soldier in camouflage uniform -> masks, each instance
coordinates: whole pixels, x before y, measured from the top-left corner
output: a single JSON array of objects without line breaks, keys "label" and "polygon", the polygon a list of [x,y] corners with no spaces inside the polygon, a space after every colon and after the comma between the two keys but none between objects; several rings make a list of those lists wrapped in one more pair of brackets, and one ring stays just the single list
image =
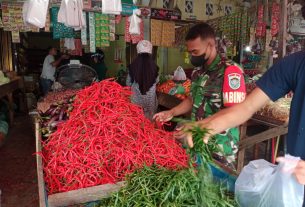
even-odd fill
[{"label": "soldier in camouflage uniform", "polygon": [[[212,115],[227,105],[233,105],[234,101],[239,102],[243,100],[235,98],[228,100],[228,96],[224,97],[224,89],[226,85],[232,86],[232,90],[230,87],[226,89],[228,93],[234,94],[240,89],[245,90],[244,82],[241,68],[236,65],[233,61],[229,61],[220,57],[217,53],[215,41],[215,35],[213,30],[209,25],[202,23],[191,28],[186,38],[188,50],[192,56],[191,61],[193,65],[197,67],[192,74],[191,96],[186,100],[176,107],[168,111],[161,112],[155,115],[154,118],[160,121],[168,121],[174,116],[178,116],[186,113],[192,111],[191,118],[194,121],[199,121]],[[217,142],[222,151],[217,157],[226,164],[234,163],[236,154],[238,149],[236,144],[239,140],[239,128],[232,128],[216,135]],[[228,69],[231,66],[237,66],[235,68],[234,75],[228,73]],[[185,136],[183,131],[180,131],[177,136],[179,138]],[[234,79],[234,77],[241,77],[238,79]],[[233,78],[227,78],[232,76]]]},{"label": "soldier in camouflage uniform", "polygon": [[[231,61],[221,60],[220,56],[217,56],[213,62],[205,70],[199,69],[193,72],[192,79],[191,95],[193,99],[193,105],[191,119],[194,121],[198,121],[208,117],[219,111],[220,109],[224,108],[223,97],[223,86],[225,70],[229,65],[236,65]],[[217,141],[220,148],[223,153],[219,154],[220,158],[227,158],[221,160],[230,163],[235,160],[235,154],[238,152],[237,143],[239,140],[239,128],[232,128],[227,130],[220,134],[215,135]]]}]

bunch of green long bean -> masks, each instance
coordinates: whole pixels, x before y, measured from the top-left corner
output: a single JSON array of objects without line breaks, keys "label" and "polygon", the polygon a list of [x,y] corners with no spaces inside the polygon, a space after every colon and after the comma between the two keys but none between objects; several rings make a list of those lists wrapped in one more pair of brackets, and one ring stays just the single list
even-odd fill
[{"label": "bunch of green long bean", "polygon": [[198,161],[206,168],[208,163],[212,162],[213,158],[212,159],[212,154],[220,151],[220,150],[217,145],[215,137],[210,138],[208,143],[206,145],[203,141],[203,137],[208,133],[209,133],[209,130],[200,128],[199,126],[195,126],[190,129],[186,131],[192,133],[193,143],[194,144],[193,148],[188,148],[188,153],[193,159],[189,159],[194,161],[195,160],[198,164]]},{"label": "bunch of green long bean", "polygon": [[115,194],[109,199],[103,200],[102,207],[133,206],[144,206],[149,207],[162,206],[166,207],[175,206],[191,206],[194,204],[199,204],[198,197],[196,194],[200,187],[200,183],[194,171],[189,169],[181,171],[173,171],[155,166],[150,167],[145,167],[142,169],[138,170],[128,177],[126,186],[120,192]]},{"label": "bunch of green long bean", "polygon": [[127,184],[121,191],[113,195],[111,198],[102,200],[100,207],[128,207],[135,206],[158,207],[184,207],[188,206],[201,207],[234,207],[234,201],[226,195],[222,193],[223,191],[222,187],[213,183],[210,179],[198,177],[198,175],[192,168],[179,171],[173,171],[163,168],[153,166],[151,167],[146,167],[133,173],[128,179]]},{"label": "bunch of green long bean", "polygon": [[[218,151],[215,139],[211,138],[208,144],[204,144],[202,138],[209,131],[196,126],[187,131],[192,133],[193,137],[194,147],[189,149],[188,152],[192,160],[188,169],[185,169],[178,171],[169,170],[158,166],[146,167],[139,169],[128,177],[126,186],[109,198],[101,201],[100,207],[126,207],[130,206],[165,207],[184,207],[188,206],[199,207],[235,207],[237,205],[233,198],[228,195],[225,188],[220,184],[213,182],[213,177],[207,163],[212,162],[212,153]],[[196,166],[196,159],[200,158],[201,164]]]}]

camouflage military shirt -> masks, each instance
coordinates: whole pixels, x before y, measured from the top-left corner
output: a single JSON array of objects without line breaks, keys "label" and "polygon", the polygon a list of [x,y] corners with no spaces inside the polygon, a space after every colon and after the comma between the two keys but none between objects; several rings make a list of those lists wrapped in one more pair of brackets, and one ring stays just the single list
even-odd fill
[{"label": "camouflage military shirt", "polygon": [[[222,60],[218,55],[213,62],[205,70],[199,69],[194,71],[192,75],[192,80],[191,93],[193,100],[192,116],[192,120],[197,121],[208,117],[219,111],[220,109],[224,108],[223,103],[222,91],[223,87],[225,70],[228,66],[233,65],[237,65],[232,61]],[[238,140],[239,141],[239,128],[232,128],[227,130],[220,134],[216,134],[216,139],[220,148],[223,152],[218,154],[222,160],[226,162],[231,163],[235,161],[235,156],[238,150],[237,145]]]}]

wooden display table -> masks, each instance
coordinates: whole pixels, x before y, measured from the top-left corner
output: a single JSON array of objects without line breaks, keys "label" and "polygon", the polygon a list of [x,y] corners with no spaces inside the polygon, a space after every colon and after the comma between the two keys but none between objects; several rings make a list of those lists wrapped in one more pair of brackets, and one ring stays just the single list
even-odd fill
[{"label": "wooden display table", "polygon": [[[245,149],[250,147],[255,146],[254,158],[256,159],[258,152],[258,145],[256,144],[272,139],[272,148],[271,150],[272,156],[271,160],[274,164],[277,154],[279,141],[281,136],[285,135],[288,131],[289,113],[290,106],[292,98],[282,98],[275,102],[270,102],[257,112],[253,116],[249,121],[241,126],[241,133],[239,145],[238,163],[237,170],[239,172],[241,171],[244,164]],[[253,136],[247,137],[246,138],[247,124],[252,123],[267,126],[269,130],[266,130]],[[275,148],[274,146],[275,140],[277,143]]]},{"label": "wooden display table", "polygon": [[[3,85],[0,85],[0,99],[4,97],[6,97],[8,98],[9,108],[9,122],[11,126],[13,123],[14,118],[13,99],[13,92],[18,91],[16,90],[20,89],[24,96],[24,92],[23,81],[21,77],[16,77],[12,79],[11,80],[10,82]],[[23,100],[21,100],[22,107],[25,108],[26,105],[24,101],[25,101],[23,97]]]},{"label": "wooden display table", "polygon": [[[249,121],[240,126],[240,130],[241,132],[240,137],[239,148],[238,157],[237,172],[240,173],[244,165],[245,150],[250,147],[257,145],[259,143],[275,138],[279,141],[280,136],[287,134],[288,130],[288,120],[285,122],[272,119],[268,117],[261,116],[257,115],[254,115]],[[270,127],[266,130],[262,132],[252,136],[246,136],[247,128],[250,122]]]}]

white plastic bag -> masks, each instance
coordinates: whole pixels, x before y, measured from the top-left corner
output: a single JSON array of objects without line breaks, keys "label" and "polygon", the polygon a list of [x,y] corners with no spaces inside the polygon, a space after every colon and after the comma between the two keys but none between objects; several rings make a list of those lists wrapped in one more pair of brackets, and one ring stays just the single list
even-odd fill
[{"label": "white plastic bag", "polygon": [[305,21],[303,17],[302,18],[302,13],[301,11],[302,5],[297,3],[298,4],[294,4],[294,3],[289,5],[291,11],[289,17],[290,15],[289,24],[289,30],[291,34],[303,36],[305,35]]},{"label": "white plastic bag", "polygon": [[119,15],[122,11],[122,5],[121,0],[102,0],[102,13],[105,14],[110,14]]},{"label": "white plastic bag", "polygon": [[184,69],[180,66],[178,66],[174,73],[174,75],[173,80],[178,81],[185,81],[187,79]]},{"label": "white plastic bag", "polygon": [[23,10],[22,11],[23,15],[23,19],[24,25],[28,26],[28,23],[26,21],[27,15],[28,13],[29,1],[25,1],[23,4]]},{"label": "white plastic bag", "polygon": [[86,22],[84,17],[83,14],[83,1],[81,0],[62,0],[60,8],[58,14],[58,22],[63,23],[65,26],[74,28],[77,31],[85,27],[86,26]]},{"label": "white plastic bag", "polygon": [[28,1],[23,4],[25,4],[23,8],[23,15],[25,18],[25,22],[29,24],[33,25],[40,28],[44,28],[45,27],[47,12],[48,10],[49,0],[28,0]]},{"label": "white plastic bag", "polygon": [[75,50],[75,42],[74,38],[65,38],[64,41],[64,47],[65,47],[69,50]]},{"label": "white plastic bag", "polygon": [[291,160],[288,162],[282,162],[278,165],[274,165],[264,160],[259,160],[251,161],[248,165],[244,167],[235,184],[235,195],[238,202],[241,207],[302,207],[303,202],[304,190],[304,186],[298,183],[293,173],[295,166],[296,168],[297,163],[300,158],[298,158],[287,155],[285,158]]},{"label": "white plastic bag", "polygon": [[140,25],[140,24],[142,20],[140,17],[137,16],[141,15],[141,11],[138,9],[134,9],[133,11],[133,15],[129,17],[130,24],[129,29],[129,33],[133,35],[139,35],[141,34]]}]

